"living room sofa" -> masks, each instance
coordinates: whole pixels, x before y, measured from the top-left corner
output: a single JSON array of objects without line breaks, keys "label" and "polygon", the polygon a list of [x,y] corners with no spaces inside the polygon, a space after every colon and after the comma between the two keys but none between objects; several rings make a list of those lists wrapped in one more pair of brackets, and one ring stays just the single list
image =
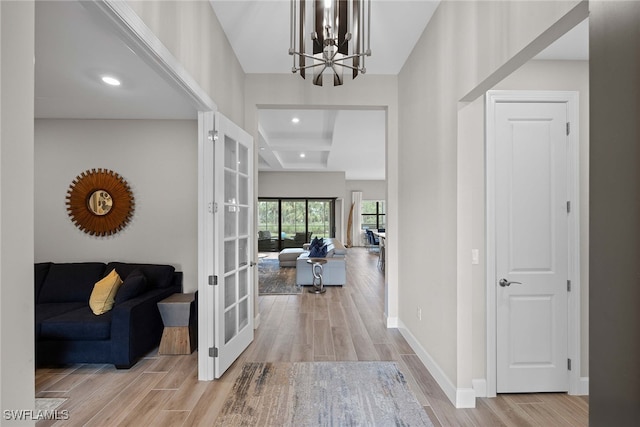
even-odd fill
[{"label": "living room sofa", "polygon": [[[324,244],[327,249],[327,253],[326,257],[327,263],[323,265],[323,285],[344,285],[346,282],[346,257],[347,251],[345,246],[338,239],[332,238],[323,238]],[[313,281],[312,266],[306,262],[309,258],[309,252],[305,251],[296,258],[296,283],[299,285],[312,285]],[[307,244],[304,248],[308,248]]]},{"label": "living room sofa", "polygon": [[[158,345],[163,331],[163,324],[157,305],[159,301],[175,293],[182,292],[182,274],[170,265],[142,264],[112,262],[107,264],[99,262],[69,263],[55,263],[47,262],[35,264],[35,316],[36,366],[46,366],[79,363],[110,363],[120,369],[132,367],[137,360]],[[89,306],[89,300],[95,283],[110,273],[114,268],[123,282],[116,294],[113,309],[97,316]]]}]

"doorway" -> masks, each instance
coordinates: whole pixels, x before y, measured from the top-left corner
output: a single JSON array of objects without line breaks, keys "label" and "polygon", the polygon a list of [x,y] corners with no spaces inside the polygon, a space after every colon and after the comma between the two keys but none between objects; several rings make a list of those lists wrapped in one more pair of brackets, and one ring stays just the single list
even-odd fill
[{"label": "doorway", "polygon": [[487,255],[487,395],[504,392],[576,391],[574,386],[579,378],[579,249],[577,98],[576,92],[537,92],[489,91],[486,100]]}]

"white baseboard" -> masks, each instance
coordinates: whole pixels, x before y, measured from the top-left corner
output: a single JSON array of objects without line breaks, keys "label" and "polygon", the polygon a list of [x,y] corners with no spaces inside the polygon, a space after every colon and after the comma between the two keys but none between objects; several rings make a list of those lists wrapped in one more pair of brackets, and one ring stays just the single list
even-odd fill
[{"label": "white baseboard", "polygon": [[589,395],[589,377],[580,377],[579,384],[579,390],[578,395]]},{"label": "white baseboard", "polygon": [[444,372],[424,348],[419,343],[413,335],[399,319],[397,319],[398,324],[398,328],[403,336],[441,388],[452,403],[457,408],[475,408],[475,400],[476,394],[474,388],[457,388]]},{"label": "white baseboard", "polygon": [[475,392],[475,396],[478,397],[487,397],[487,384],[486,379],[482,378],[480,379],[473,379],[472,382],[472,386]]},{"label": "white baseboard", "polygon": [[387,328],[398,328],[398,317],[386,317],[386,324]]}]

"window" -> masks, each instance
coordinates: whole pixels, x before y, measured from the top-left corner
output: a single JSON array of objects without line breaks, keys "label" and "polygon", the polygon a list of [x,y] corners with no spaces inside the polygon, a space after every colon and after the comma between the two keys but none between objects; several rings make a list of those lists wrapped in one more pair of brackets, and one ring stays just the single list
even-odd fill
[{"label": "window", "polygon": [[294,247],[300,247],[314,238],[335,237],[335,228],[334,199],[282,199],[278,198],[272,199],[261,198],[258,202],[258,248],[259,252],[272,251],[278,251],[285,248]]},{"label": "window", "polygon": [[363,200],[361,204],[362,224],[362,229],[382,229],[386,228],[385,204],[384,201],[365,201]]}]

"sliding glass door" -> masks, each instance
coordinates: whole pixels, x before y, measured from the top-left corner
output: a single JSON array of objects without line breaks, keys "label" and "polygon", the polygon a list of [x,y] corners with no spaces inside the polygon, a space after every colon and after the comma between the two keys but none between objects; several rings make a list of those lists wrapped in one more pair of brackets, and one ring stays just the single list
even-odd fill
[{"label": "sliding glass door", "polygon": [[258,252],[265,252],[276,251],[278,244],[280,213],[280,206],[278,200],[267,200],[258,202]]},{"label": "sliding glass door", "polygon": [[312,234],[313,237],[318,237],[322,238],[327,237],[333,237],[333,202],[325,200],[310,200],[308,203],[308,229]]},{"label": "sliding glass door", "polygon": [[286,199],[282,198],[270,199],[259,199],[258,206],[259,221],[258,225],[259,233],[258,245],[261,252],[274,251],[279,251],[285,248],[301,248],[304,243],[308,243],[315,237],[335,237],[335,199]]}]

